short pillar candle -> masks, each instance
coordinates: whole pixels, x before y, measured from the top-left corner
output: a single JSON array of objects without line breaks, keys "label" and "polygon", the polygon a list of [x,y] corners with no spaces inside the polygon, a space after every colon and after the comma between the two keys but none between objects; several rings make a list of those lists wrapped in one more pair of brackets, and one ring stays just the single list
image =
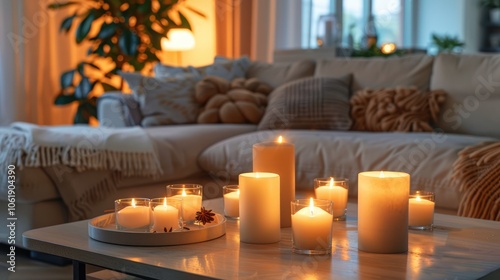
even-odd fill
[{"label": "short pillar candle", "polygon": [[408,248],[408,203],[410,180],[410,175],[402,172],[380,171],[370,171],[358,173],[358,249],[362,251],[374,253],[400,253],[407,252]]},{"label": "short pillar candle", "polygon": [[409,205],[409,229],[432,230],[435,204],[434,192],[418,191],[419,190],[410,192]]},{"label": "short pillar candle", "polygon": [[290,202],[295,199],[295,153],[293,144],[284,142],[282,137],[280,136],[276,142],[268,142],[258,143],[253,145],[253,172],[269,172],[278,174],[280,178],[280,224],[283,228],[291,226],[291,215]]},{"label": "short pillar candle", "polygon": [[252,172],[250,173],[243,173],[239,175],[239,188],[240,192],[239,203],[240,227],[240,242],[262,244],[280,242],[280,176],[274,173],[262,172]]}]

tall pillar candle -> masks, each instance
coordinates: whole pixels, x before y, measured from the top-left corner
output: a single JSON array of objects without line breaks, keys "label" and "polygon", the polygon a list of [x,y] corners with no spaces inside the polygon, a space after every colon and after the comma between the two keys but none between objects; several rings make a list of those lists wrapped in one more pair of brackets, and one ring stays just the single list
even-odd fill
[{"label": "tall pillar candle", "polygon": [[410,183],[410,175],[402,172],[378,171],[370,171],[358,173],[358,248],[362,251],[374,253],[400,253],[407,252],[408,248],[408,202]]},{"label": "tall pillar candle", "polygon": [[247,243],[258,243],[262,244],[280,242],[280,180],[279,175],[274,173],[262,172],[255,172],[253,173],[243,173],[239,175],[239,187],[240,191],[239,204],[240,226],[240,241]]},{"label": "tall pillar candle", "polygon": [[280,178],[280,211],[281,219],[280,223],[281,227],[291,227],[291,215],[290,202],[295,199],[295,158],[294,145],[290,143],[286,143],[282,141],[282,137],[280,136],[277,142],[268,142],[258,143],[253,145],[253,172],[269,172],[278,174]]}]

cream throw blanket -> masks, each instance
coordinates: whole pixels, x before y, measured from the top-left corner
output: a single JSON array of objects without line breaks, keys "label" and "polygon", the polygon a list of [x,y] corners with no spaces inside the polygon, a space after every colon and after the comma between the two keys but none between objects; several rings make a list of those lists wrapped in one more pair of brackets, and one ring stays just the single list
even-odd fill
[{"label": "cream throw blanket", "polygon": [[[18,122],[13,124],[8,128],[0,128],[0,170],[7,170],[7,166],[11,164],[15,165],[17,170],[21,170],[25,167],[40,167],[53,178],[56,187],[69,211],[69,221],[79,220],[88,218],[93,204],[116,191],[116,181],[123,176],[158,176],[163,173],[155,149],[155,145],[146,132],[138,127],[114,129],[110,128],[81,126],[39,126],[26,123]],[[94,171],[90,177],[87,173],[79,173],[86,170]]]},{"label": "cream throw blanket", "polygon": [[57,165],[63,165],[73,167],[78,171],[91,170],[106,170],[117,171],[124,176],[156,176],[162,173],[153,143],[145,132],[140,127],[123,128],[119,129],[113,128],[78,126],[41,126],[20,122],[16,122],[11,125],[10,129],[0,129],[0,165],[4,171],[7,165],[13,164],[20,169],[24,167],[45,167]]}]

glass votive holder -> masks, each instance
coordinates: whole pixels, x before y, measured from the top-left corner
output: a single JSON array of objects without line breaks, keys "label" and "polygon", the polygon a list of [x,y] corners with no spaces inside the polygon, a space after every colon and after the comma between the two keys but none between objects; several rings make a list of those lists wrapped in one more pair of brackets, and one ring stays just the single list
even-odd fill
[{"label": "glass votive holder", "polygon": [[292,246],[293,253],[311,255],[331,254],[332,246],[333,203],[329,200],[311,199],[298,199],[291,202]]},{"label": "glass votive holder", "polygon": [[417,190],[412,190],[414,191],[410,191],[409,202],[409,215],[408,224],[410,229],[427,230],[432,230],[433,224],[434,213],[435,203],[435,197],[433,192]]},{"label": "glass votive holder", "polygon": [[337,178],[330,177],[326,178],[314,178],[314,185],[315,195],[316,199],[320,199],[329,200],[333,202],[333,220],[338,221],[345,221],[346,217],[348,194],[348,179],[344,178]]},{"label": "glass votive holder", "polygon": [[151,228],[152,222],[152,216],[149,198],[124,198],[115,200],[115,214],[116,228],[123,231],[144,232],[149,232]]},{"label": "glass votive holder", "polygon": [[159,233],[176,231],[182,228],[182,198],[165,197],[163,198],[157,198],[151,199],[151,207],[153,215],[152,231]]},{"label": "glass votive holder", "polygon": [[196,212],[201,210],[202,204],[202,199],[203,189],[202,185],[196,184],[173,184],[166,186],[167,193],[167,197],[180,198],[182,199],[182,211],[181,215],[184,223],[194,222],[196,218]]},{"label": "glass votive holder", "polygon": [[239,197],[240,193],[238,185],[226,185],[222,187],[223,191],[224,211],[225,216],[230,219],[239,219]]}]

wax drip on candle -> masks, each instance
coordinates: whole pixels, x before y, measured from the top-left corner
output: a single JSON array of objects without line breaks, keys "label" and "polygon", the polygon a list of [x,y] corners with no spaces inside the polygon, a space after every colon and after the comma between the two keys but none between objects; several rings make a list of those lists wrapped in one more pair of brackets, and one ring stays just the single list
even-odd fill
[{"label": "wax drip on candle", "polygon": [[309,204],[310,214],[312,216],[314,216],[314,204],[312,196],[310,199],[310,206]]}]

